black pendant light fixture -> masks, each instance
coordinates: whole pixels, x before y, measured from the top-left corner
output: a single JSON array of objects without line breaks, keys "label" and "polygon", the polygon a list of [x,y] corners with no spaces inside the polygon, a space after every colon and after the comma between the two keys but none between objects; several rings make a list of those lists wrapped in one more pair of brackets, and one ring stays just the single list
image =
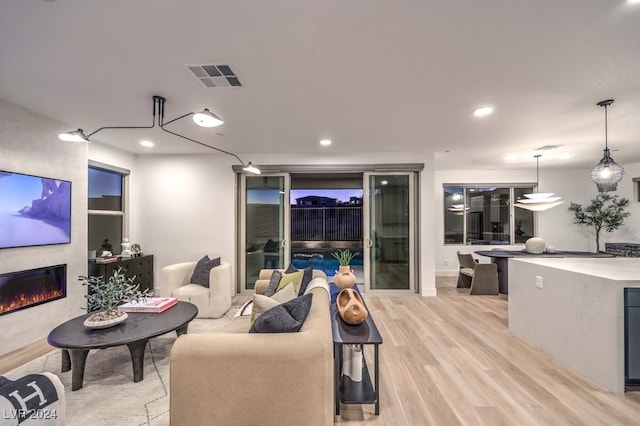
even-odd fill
[{"label": "black pendant light fixture", "polygon": [[86,135],[82,129],[73,130],[59,134],[59,139],[70,142],[89,142],[89,137],[105,129],[146,129],[155,127],[156,125],[162,130],[173,135],[189,141],[214,150],[235,157],[243,166],[243,170],[253,174],[261,174],[260,170],[250,162],[246,164],[234,153],[220,149],[172,131],[165,128],[165,126],[186,117],[191,116],[193,120],[198,126],[207,128],[216,127],[224,123],[222,120],[206,108],[200,112],[190,112],[168,121],[164,122],[164,108],[166,100],[163,96],[153,96],[153,121],[151,125],[145,126],[108,126],[102,127]]},{"label": "black pendant light fixture", "polygon": [[617,164],[610,155],[610,151],[608,147],[608,124],[607,109],[614,101],[613,99],[609,99],[598,102],[597,105],[605,108],[605,144],[604,155],[600,162],[591,170],[590,177],[592,181],[596,184],[599,192],[605,192],[616,191],[618,182],[624,177],[624,171],[623,167]]}]

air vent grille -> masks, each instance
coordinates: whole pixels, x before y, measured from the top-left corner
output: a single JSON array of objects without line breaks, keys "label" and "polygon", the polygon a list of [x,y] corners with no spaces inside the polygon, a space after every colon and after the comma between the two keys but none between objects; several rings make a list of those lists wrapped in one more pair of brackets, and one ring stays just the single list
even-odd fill
[{"label": "air vent grille", "polygon": [[240,81],[229,65],[216,65],[207,64],[203,65],[184,65],[198,81],[206,88],[227,87],[238,87],[242,86]]}]

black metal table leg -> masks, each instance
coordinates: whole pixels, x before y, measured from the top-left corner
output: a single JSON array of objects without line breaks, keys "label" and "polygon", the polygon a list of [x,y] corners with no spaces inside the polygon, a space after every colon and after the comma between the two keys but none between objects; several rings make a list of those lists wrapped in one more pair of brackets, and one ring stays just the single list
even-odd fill
[{"label": "black metal table leg", "polygon": [[374,387],[375,401],[376,399],[375,406],[375,415],[379,415],[380,400],[379,393],[380,395],[379,388],[379,350],[378,352],[379,345],[375,343],[374,348]]},{"label": "black metal table leg", "polygon": [[340,394],[341,372],[341,361],[342,345],[336,344],[334,342],[334,376],[335,384],[334,382],[335,390],[334,388],[335,404],[335,414],[340,416]]}]

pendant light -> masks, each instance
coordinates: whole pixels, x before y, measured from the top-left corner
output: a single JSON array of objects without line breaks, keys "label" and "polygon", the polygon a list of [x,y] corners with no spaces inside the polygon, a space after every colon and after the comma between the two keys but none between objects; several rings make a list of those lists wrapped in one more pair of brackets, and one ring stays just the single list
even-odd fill
[{"label": "pendant light", "polygon": [[618,182],[623,178],[624,172],[623,167],[617,164],[610,155],[610,151],[608,145],[607,107],[611,105],[614,101],[613,99],[599,101],[597,105],[605,108],[605,143],[604,156],[596,166],[591,170],[590,177],[592,181],[596,184],[599,192],[603,192],[616,191]]},{"label": "pendant light", "polygon": [[[523,194],[525,198],[518,200],[514,205],[520,208],[532,211],[543,211],[559,205],[563,203],[561,197],[555,196],[554,198],[554,193],[547,193],[535,192],[533,193]],[[536,192],[539,187],[539,159],[542,155],[538,154],[533,156],[536,158]]]},{"label": "pendant light", "polygon": [[205,108],[202,112],[194,113],[192,118],[195,123],[200,126],[208,128],[220,126],[224,123],[221,119],[209,110],[210,109]]},{"label": "pendant light", "polygon": [[81,129],[73,130],[59,134],[59,139],[69,142],[89,142],[91,136],[103,130],[112,129],[150,129],[157,126],[163,131],[221,153],[229,155],[237,159],[243,166],[242,170],[254,174],[261,174],[260,170],[250,162],[246,164],[235,153],[224,150],[199,141],[175,132],[166,128],[165,126],[191,115],[193,120],[198,126],[210,128],[223,124],[222,120],[208,109],[198,112],[190,112],[168,121],[164,121],[164,109],[166,101],[164,97],[155,95],[153,98],[153,119],[152,124],[145,126],[108,126],[102,127],[88,134]]},{"label": "pendant light", "polygon": [[451,204],[451,206],[447,209],[450,211],[455,215],[462,215],[471,208],[467,207],[464,207],[464,204]]}]

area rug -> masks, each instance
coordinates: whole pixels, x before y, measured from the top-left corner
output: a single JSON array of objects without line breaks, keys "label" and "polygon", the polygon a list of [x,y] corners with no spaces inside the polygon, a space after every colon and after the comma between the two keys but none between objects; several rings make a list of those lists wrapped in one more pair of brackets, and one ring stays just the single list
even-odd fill
[{"label": "area rug", "polygon": [[[47,371],[56,374],[65,386],[66,414],[66,425],[70,426],[91,424],[103,426],[148,425],[160,426],[169,425],[169,359],[172,346],[176,336],[175,332],[150,339],[145,351],[144,368],[144,380],[134,384],[130,353],[126,346],[91,351],[87,357],[83,389],[71,392],[71,371],[61,373],[61,350],[55,350],[5,374],[5,376],[12,380],[27,374]],[[222,331],[230,322],[238,307],[234,307],[220,319],[194,319],[189,326],[188,333],[213,333]]]}]

